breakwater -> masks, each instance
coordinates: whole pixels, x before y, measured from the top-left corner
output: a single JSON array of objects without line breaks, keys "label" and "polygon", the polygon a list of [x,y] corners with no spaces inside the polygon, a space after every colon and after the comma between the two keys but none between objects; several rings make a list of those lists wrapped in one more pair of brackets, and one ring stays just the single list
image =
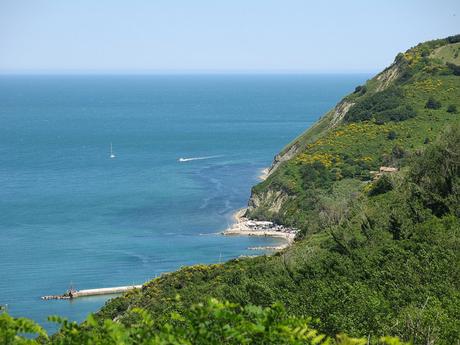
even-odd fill
[{"label": "breakwater", "polygon": [[81,290],[77,290],[71,289],[67,291],[61,295],[49,295],[40,297],[42,300],[63,299],[71,299],[81,297],[85,297],[102,295],[117,294],[126,292],[130,290],[136,289],[140,289],[143,285],[133,285],[131,286],[123,286],[117,287],[101,288]]}]

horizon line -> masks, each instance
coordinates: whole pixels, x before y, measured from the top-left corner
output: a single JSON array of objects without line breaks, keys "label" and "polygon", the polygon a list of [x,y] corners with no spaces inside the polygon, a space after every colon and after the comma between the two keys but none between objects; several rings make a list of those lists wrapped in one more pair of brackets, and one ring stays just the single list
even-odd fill
[{"label": "horizon line", "polygon": [[288,69],[272,70],[200,70],[195,70],[15,70],[11,71],[5,70],[0,70],[0,76],[41,75],[60,75],[64,76],[71,75],[127,75],[139,75],[137,76],[148,75],[303,75],[326,74],[369,74],[378,73],[379,70],[375,69],[369,70],[290,70]]}]

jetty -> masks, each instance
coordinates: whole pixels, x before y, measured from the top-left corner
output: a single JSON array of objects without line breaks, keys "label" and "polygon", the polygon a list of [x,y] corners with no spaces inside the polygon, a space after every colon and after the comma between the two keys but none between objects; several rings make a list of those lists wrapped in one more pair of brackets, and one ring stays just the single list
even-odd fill
[{"label": "jetty", "polygon": [[60,295],[50,295],[41,297],[42,300],[49,300],[72,299],[82,297],[96,296],[103,295],[118,294],[126,292],[134,289],[138,289],[142,288],[142,285],[134,285],[130,286],[123,286],[117,287],[101,288],[81,290],[69,289],[64,294]]}]

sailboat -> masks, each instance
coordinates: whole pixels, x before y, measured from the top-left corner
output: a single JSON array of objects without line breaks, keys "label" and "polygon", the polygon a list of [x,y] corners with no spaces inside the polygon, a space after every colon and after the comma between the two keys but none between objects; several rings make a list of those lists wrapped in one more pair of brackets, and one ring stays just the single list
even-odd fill
[{"label": "sailboat", "polygon": [[110,145],[110,158],[113,159],[116,157],[114,153],[113,154],[113,150],[112,143]]}]

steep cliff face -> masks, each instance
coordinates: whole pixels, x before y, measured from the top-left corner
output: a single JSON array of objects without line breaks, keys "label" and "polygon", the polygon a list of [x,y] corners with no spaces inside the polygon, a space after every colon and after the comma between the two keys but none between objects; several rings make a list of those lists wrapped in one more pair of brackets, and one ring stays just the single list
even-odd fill
[{"label": "steep cliff face", "polygon": [[345,99],[336,105],[336,106],[333,111],[332,117],[331,120],[330,128],[335,126],[341,123],[348,111],[355,103]]},{"label": "steep cliff face", "polygon": [[264,215],[275,215],[280,212],[282,207],[288,199],[289,197],[287,194],[280,190],[267,189],[262,193],[252,193],[248,203],[248,208],[245,214],[247,216],[254,216],[255,212],[262,211]]},{"label": "steep cliff face", "polygon": [[[272,164],[269,168],[266,181],[270,182],[284,164],[292,160],[305,150],[307,146],[319,138],[330,128],[341,121],[350,107],[348,101],[344,100],[338,104],[335,108],[327,113],[323,117],[304,133],[289,144],[278,154],[274,158]],[[265,186],[265,182],[252,189],[245,216],[249,218],[260,219],[267,219],[275,221],[279,221],[278,216],[283,212],[282,208],[291,200],[297,196],[278,185],[274,186],[270,185]]]},{"label": "steep cliff face", "polygon": [[399,64],[396,60],[392,65],[380,73],[375,77],[375,79],[378,83],[376,87],[376,92],[379,92],[384,90],[389,87],[392,83],[396,81],[401,74],[402,67],[400,62]]},{"label": "steep cliff face", "polygon": [[280,153],[275,156],[272,164],[269,169],[268,173],[268,177],[272,173],[284,162],[293,158],[296,154],[300,152],[301,148],[299,144],[298,143],[294,143],[286,149],[283,153]]},{"label": "steep cliff face", "polygon": [[320,136],[326,130],[340,124],[348,111],[355,103],[346,99],[343,99],[317,123],[313,125],[310,129],[283,149],[283,151],[276,155],[270,168],[268,175],[272,173],[284,162],[293,158],[304,149],[306,145]]},{"label": "steep cliff face", "polygon": [[[317,123],[310,129],[286,146],[280,153],[275,156],[272,164],[269,169],[268,175],[274,172],[282,163],[291,159],[301,152],[305,145],[304,144],[317,138],[323,132],[340,124],[349,110],[356,102],[348,96],[343,99]],[[397,61],[374,77],[372,81],[374,84],[374,92],[379,92],[384,90],[390,86],[401,74],[402,67],[400,62]]]}]

